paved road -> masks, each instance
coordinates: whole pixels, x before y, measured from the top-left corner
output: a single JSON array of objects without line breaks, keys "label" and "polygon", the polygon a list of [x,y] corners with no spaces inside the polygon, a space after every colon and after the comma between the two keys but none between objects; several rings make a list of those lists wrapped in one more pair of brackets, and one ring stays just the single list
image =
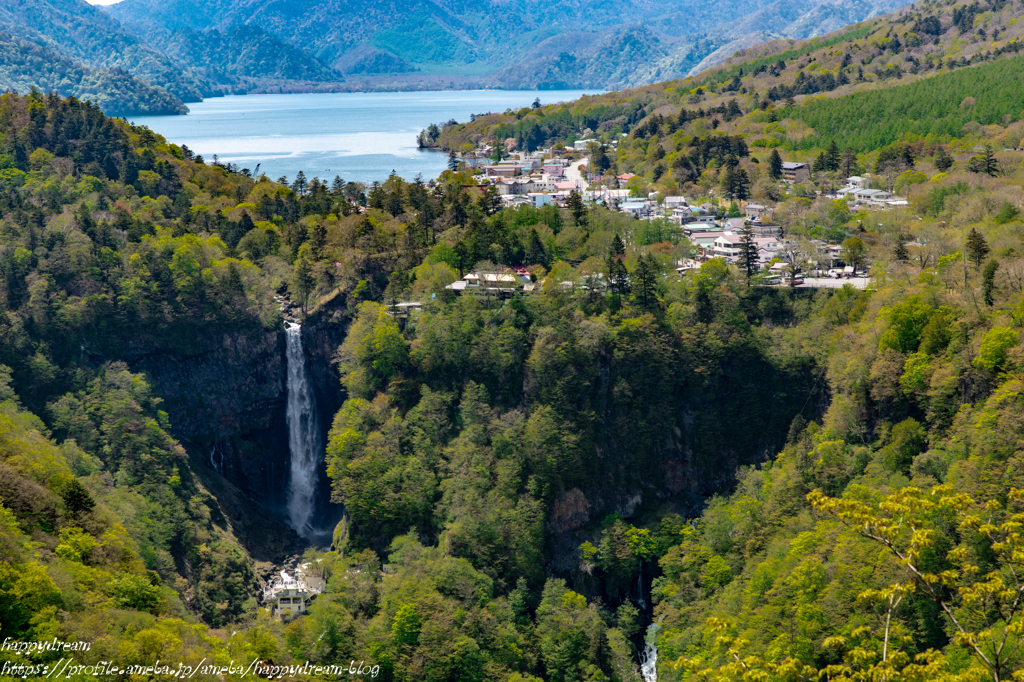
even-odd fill
[{"label": "paved road", "polygon": [[587,190],[589,185],[578,169],[579,165],[589,166],[589,158],[584,158],[577,161],[572,162],[570,166],[566,167],[565,175],[566,181],[578,183],[577,184],[581,192]]}]

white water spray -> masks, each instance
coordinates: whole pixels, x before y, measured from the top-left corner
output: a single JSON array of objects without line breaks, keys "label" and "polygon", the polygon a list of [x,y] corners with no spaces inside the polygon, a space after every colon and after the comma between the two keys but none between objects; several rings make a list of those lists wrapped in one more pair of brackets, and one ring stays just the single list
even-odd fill
[{"label": "white water spray", "polygon": [[307,368],[299,324],[288,323],[286,335],[287,343],[287,421],[289,432],[290,466],[290,478],[287,499],[290,524],[301,536],[310,537],[314,534],[313,517],[318,481],[318,467],[320,455],[320,438],[310,374]]},{"label": "white water spray", "polygon": [[660,629],[660,622],[650,624],[645,637],[645,650],[641,656],[641,675],[644,682],[657,682],[657,650],[656,646],[657,634]]}]

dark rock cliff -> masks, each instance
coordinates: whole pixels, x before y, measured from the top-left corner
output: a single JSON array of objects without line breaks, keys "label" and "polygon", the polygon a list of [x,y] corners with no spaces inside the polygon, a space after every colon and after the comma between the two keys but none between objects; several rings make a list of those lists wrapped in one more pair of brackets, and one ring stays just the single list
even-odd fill
[{"label": "dark rock cliff", "polygon": [[[189,349],[149,350],[128,359],[133,370],[143,372],[151,378],[164,401],[163,409],[168,413],[173,434],[186,446],[197,468],[206,470],[204,477],[212,487],[231,491],[229,516],[243,516],[247,512],[265,520],[284,518],[289,474],[289,451],[287,418],[287,365],[285,331],[250,328],[195,338]],[[324,438],[343,398],[336,366],[332,362],[336,349],[343,342],[348,319],[338,310],[322,312],[304,323],[303,336],[315,388],[320,423]],[[263,529],[257,537],[240,538],[258,554],[274,554],[278,543],[267,541],[268,529]],[[324,500],[328,498],[328,482],[323,474]],[[290,530],[282,523],[277,532],[289,536]]]}]

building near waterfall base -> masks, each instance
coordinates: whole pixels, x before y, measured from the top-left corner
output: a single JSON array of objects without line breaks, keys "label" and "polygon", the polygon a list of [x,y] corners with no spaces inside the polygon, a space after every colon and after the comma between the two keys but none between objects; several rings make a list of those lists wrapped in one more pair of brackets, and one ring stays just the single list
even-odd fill
[{"label": "building near waterfall base", "polygon": [[264,590],[264,601],[275,617],[283,619],[289,619],[305,613],[315,597],[323,591],[326,583],[325,576],[319,567],[312,567],[308,564],[303,564],[290,574],[283,570]]}]

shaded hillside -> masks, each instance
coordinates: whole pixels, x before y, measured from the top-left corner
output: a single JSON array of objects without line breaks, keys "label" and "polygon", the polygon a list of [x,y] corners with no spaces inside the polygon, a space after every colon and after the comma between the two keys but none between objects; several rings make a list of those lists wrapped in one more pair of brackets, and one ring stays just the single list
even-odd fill
[{"label": "shaded hillside", "polygon": [[189,110],[179,99],[142,81],[121,69],[94,69],[31,43],[0,32],[0,88],[26,93],[33,87],[46,92],[52,91],[64,96],[93,101],[109,116],[184,114]]}]

